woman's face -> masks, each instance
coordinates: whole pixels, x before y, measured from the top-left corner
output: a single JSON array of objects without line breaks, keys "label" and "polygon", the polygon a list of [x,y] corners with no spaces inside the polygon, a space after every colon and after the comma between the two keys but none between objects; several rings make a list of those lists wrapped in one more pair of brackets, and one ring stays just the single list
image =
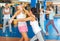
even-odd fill
[{"label": "woman's face", "polygon": [[8,3],[6,6],[5,4],[5,8],[9,8],[9,7]]}]

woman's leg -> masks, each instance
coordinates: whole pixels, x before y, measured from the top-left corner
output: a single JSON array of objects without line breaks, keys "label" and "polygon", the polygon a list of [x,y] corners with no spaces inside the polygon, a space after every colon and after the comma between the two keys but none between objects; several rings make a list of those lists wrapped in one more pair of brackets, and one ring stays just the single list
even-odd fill
[{"label": "woman's leg", "polygon": [[44,41],[43,37],[41,33],[42,32],[38,32],[36,35],[39,41]]},{"label": "woman's leg", "polygon": [[38,32],[30,41],[34,41],[38,39],[40,41],[44,41],[43,37],[41,33],[42,32]]},{"label": "woman's leg", "polygon": [[23,41],[24,38],[23,37],[19,40],[22,41]]},{"label": "woman's leg", "polygon": [[54,24],[54,22],[55,21],[51,20],[51,23],[54,28],[55,29],[57,33],[59,33],[57,29]]},{"label": "woman's leg", "polygon": [[9,23],[9,19],[8,18],[8,23],[10,32],[12,32],[12,30],[11,23]]},{"label": "woman's leg", "polygon": [[21,33],[23,38],[24,38],[24,41],[29,41],[29,39],[26,32],[23,32]]},{"label": "woman's leg", "polygon": [[3,33],[5,33],[6,27],[7,20],[5,19],[4,18],[3,25]]},{"label": "woman's leg", "polygon": [[33,37],[30,41],[34,41],[37,40],[37,36],[36,35],[34,36]]},{"label": "woman's leg", "polygon": [[51,21],[50,19],[46,26],[46,35],[48,35],[48,25],[52,24],[51,23]]}]

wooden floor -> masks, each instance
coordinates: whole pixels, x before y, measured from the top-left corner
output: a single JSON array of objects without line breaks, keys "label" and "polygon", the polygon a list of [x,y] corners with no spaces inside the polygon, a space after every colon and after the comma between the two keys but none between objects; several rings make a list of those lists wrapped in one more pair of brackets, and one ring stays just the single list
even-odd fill
[{"label": "wooden floor", "polygon": [[0,41],[20,41],[20,38],[10,38],[4,37],[0,37]]},{"label": "wooden floor", "polygon": [[[0,41],[20,41],[20,38],[12,38],[4,37],[0,37]],[[60,40],[45,40],[48,41],[60,41]]]}]

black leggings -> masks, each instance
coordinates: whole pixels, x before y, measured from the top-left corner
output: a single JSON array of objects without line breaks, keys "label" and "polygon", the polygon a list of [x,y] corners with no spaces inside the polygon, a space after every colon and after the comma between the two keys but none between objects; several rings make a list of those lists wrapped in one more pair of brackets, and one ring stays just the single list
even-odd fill
[{"label": "black leggings", "polygon": [[54,29],[55,29],[57,33],[59,33],[54,24],[54,21],[53,20],[49,20],[49,21],[46,26],[46,32],[48,32],[48,27],[51,23]]}]

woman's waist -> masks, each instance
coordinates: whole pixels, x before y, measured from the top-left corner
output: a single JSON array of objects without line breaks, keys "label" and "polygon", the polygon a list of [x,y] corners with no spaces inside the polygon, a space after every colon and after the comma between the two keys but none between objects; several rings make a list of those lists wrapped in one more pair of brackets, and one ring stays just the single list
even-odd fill
[{"label": "woman's waist", "polygon": [[18,22],[18,24],[26,24],[26,22]]},{"label": "woman's waist", "polygon": [[22,19],[27,17],[17,17],[17,19]]},{"label": "woman's waist", "polygon": [[10,16],[10,14],[4,14],[4,16]]},{"label": "woman's waist", "polygon": [[28,24],[25,22],[18,22],[18,26],[26,26]]}]

